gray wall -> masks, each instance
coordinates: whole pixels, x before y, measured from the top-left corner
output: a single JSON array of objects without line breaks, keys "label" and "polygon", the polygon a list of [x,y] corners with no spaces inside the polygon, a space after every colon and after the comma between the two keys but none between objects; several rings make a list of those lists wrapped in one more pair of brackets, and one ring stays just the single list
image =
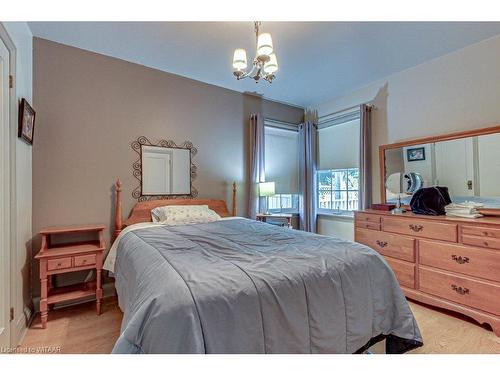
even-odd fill
[{"label": "gray wall", "polygon": [[[130,195],[139,182],[132,176],[132,165],[137,155],[129,145],[140,135],[147,136],[150,140],[169,139],[179,143],[189,139],[199,150],[193,161],[198,166],[198,176],[194,183],[200,197],[225,199],[230,204],[231,191],[230,184],[235,180],[238,185],[238,215],[245,215],[248,173],[248,117],[251,112],[262,111],[265,117],[298,123],[302,120],[303,109],[280,104],[116,59],[41,39],[34,38],[34,107],[38,113],[33,150],[33,234],[45,226],[91,223],[104,223],[108,225],[108,241],[113,221],[113,200],[112,189],[115,179],[120,178],[123,184],[123,214],[127,216],[136,201]],[[34,243],[37,247],[40,241],[36,235]],[[38,281],[34,289],[38,293]]]}]

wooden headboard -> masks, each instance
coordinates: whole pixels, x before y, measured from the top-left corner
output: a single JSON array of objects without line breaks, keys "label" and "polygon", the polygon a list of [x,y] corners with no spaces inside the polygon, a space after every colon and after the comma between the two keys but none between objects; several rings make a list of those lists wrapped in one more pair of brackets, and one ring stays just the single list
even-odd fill
[{"label": "wooden headboard", "polygon": [[125,221],[122,221],[121,186],[119,178],[116,183],[115,228],[114,235],[115,239],[120,233],[123,228],[129,225],[142,222],[151,222],[151,210],[157,207],[172,205],[206,205],[217,213],[222,217],[236,216],[236,184],[234,181],[232,187],[232,211],[230,213],[224,200],[208,199],[168,199],[145,201],[136,203],[129,216]]}]

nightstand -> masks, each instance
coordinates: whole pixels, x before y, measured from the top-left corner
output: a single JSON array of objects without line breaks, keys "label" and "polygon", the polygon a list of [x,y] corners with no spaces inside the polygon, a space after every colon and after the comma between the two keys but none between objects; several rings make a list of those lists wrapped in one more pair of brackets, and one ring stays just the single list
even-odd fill
[{"label": "nightstand", "polygon": [[[40,263],[41,296],[40,305],[42,328],[47,328],[48,310],[49,305],[67,301],[76,300],[95,295],[97,314],[100,315],[102,294],[101,278],[103,262],[103,253],[105,249],[104,233],[105,225],[89,225],[87,226],[59,227],[47,228],[41,231],[42,241],[41,250],[35,257]],[[96,269],[96,281],[67,287],[54,288],[52,284],[53,275],[92,269]],[[92,236],[96,239],[86,241],[58,243],[54,242],[56,236],[72,237]]]},{"label": "nightstand", "polygon": [[296,213],[277,213],[275,214],[257,214],[256,217],[257,221],[265,222],[276,225],[285,226],[289,228],[293,228],[298,229],[298,220],[299,215]]}]

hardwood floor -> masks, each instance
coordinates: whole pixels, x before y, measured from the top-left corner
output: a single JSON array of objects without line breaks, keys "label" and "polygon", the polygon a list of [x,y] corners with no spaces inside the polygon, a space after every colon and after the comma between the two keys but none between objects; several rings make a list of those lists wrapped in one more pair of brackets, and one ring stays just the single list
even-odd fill
[{"label": "hardwood floor", "polygon": [[110,353],[119,335],[122,317],[122,313],[118,306],[116,298],[104,298],[101,308],[101,316],[96,314],[95,302],[90,302],[49,311],[49,318],[46,330],[41,328],[40,313],[36,317],[28,331],[20,349],[46,347],[55,348],[59,347],[61,353]]},{"label": "hardwood floor", "polygon": [[[110,353],[119,334],[122,315],[115,298],[110,298],[103,301],[102,314],[98,317],[95,312],[95,303],[87,303],[50,312],[48,325],[46,329],[41,329],[40,317],[38,315],[29,330],[20,348],[53,347],[60,347],[60,353]],[[459,315],[446,312],[415,303],[409,302],[421,330],[424,340],[424,346],[413,351],[411,353],[500,353],[500,338],[496,337],[493,332],[482,327],[470,320]],[[372,348],[372,353],[384,353],[384,343],[380,342]]]}]

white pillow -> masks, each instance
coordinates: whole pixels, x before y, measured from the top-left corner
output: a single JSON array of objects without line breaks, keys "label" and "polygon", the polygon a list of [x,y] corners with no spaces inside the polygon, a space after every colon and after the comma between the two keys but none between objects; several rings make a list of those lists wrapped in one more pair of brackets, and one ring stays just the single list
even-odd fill
[{"label": "white pillow", "polygon": [[181,225],[212,222],[222,219],[215,211],[209,209],[207,205],[172,205],[168,206],[158,207],[152,210],[151,213],[153,222],[158,222],[169,225]]}]

